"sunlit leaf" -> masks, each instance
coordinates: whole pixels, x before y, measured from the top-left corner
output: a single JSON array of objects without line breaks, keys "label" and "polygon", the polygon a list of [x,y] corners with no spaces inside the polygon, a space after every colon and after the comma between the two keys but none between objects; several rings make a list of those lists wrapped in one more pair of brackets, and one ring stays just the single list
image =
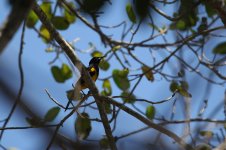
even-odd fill
[{"label": "sunlit leaf", "polygon": [[152,105],[148,106],[146,109],[146,113],[145,113],[147,118],[151,119],[152,120],[155,116],[155,107]]},{"label": "sunlit leaf", "polygon": [[136,17],[131,4],[129,2],[126,6],[126,11],[129,18],[132,23],[136,23]]},{"label": "sunlit leaf", "polygon": [[113,52],[115,52],[120,49],[121,49],[121,45],[116,45],[118,46],[114,46],[112,49]]},{"label": "sunlit leaf", "polygon": [[51,41],[51,36],[48,30],[42,25],[39,32],[40,32],[41,37],[43,41],[47,43]]},{"label": "sunlit leaf", "polygon": [[151,68],[150,68],[147,66],[142,66],[142,70],[144,74],[145,73],[146,78],[150,81],[154,81],[154,78]]},{"label": "sunlit leaf", "polygon": [[122,99],[125,103],[131,103],[132,104],[136,102],[136,98],[135,95],[131,94],[130,96],[130,93],[125,91],[121,93]]},{"label": "sunlit leaf", "polygon": [[102,86],[104,90],[104,91],[108,97],[109,96],[112,94],[112,90],[110,81],[107,79],[103,81],[103,85]]},{"label": "sunlit leaf", "polygon": [[224,42],[219,44],[213,49],[213,53],[218,54],[226,54],[226,42]]},{"label": "sunlit leaf", "polygon": [[54,107],[49,110],[48,111],[45,116],[44,119],[44,121],[49,122],[53,121],[56,117],[60,111],[60,108],[58,107]]},{"label": "sunlit leaf", "polygon": [[82,114],[81,112],[81,114],[77,116],[77,118],[75,122],[75,130],[79,140],[81,140],[86,139],[89,135],[92,128],[91,126],[91,122],[89,118],[89,115],[88,114],[83,112]]},{"label": "sunlit leaf", "polygon": [[64,78],[64,80],[70,79],[73,75],[72,71],[68,65],[67,64],[63,64],[62,63],[61,72]]},{"label": "sunlit leaf", "polygon": [[[64,15],[65,19],[69,22],[67,23],[74,23],[76,21],[76,17],[74,13],[72,13],[66,6],[64,9]],[[75,8],[74,3],[69,3],[69,5],[73,8]]]},{"label": "sunlit leaf", "polygon": [[63,17],[61,16],[55,16],[52,18],[52,22],[56,29],[61,30],[66,30],[69,26],[70,25],[68,21]]},{"label": "sunlit leaf", "polygon": [[38,21],[38,16],[34,13],[35,12],[31,10],[28,15],[26,22],[26,26],[30,28],[33,28]]},{"label": "sunlit leaf", "polygon": [[129,90],[130,84],[130,83],[127,77],[128,73],[127,71],[122,71],[115,69],[112,73],[113,79],[116,84],[121,90],[126,91],[128,88]]},{"label": "sunlit leaf", "polygon": [[99,51],[93,51],[91,54],[92,57],[102,57],[103,55],[103,53]]},{"label": "sunlit leaf", "polygon": [[73,74],[72,73],[71,69],[70,68],[67,64],[62,64],[61,68],[60,68],[57,66],[53,66],[51,67],[51,71],[53,76],[56,81],[62,83],[71,78]]},{"label": "sunlit leaf", "polygon": [[51,19],[52,15],[51,2],[43,2],[40,6],[43,11],[44,11],[47,16],[48,19]]}]

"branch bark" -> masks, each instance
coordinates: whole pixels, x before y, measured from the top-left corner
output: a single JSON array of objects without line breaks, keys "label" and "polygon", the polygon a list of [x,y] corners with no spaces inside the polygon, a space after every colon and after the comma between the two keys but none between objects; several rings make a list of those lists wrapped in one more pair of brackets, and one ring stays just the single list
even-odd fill
[{"label": "branch bark", "polygon": [[84,76],[85,81],[87,81],[89,89],[90,89],[92,94],[95,99],[96,103],[98,107],[99,112],[101,119],[102,120],[106,135],[109,141],[110,146],[112,150],[116,150],[117,149],[114,138],[112,134],[110,125],[109,125],[107,116],[104,108],[99,98],[100,97],[99,94],[98,90],[95,85],[95,83],[94,83],[86,69],[86,68],[81,62],[76,55],[72,47],[63,39],[59,33],[48,19],[46,15],[42,10],[37,3],[34,3],[33,8],[34,11],[41,21],[45,26],[50,33],[53,38],[54,38],[64,51],[70,59],[75,66],[76,67],[81,71]]},{"label": "branch bark", "polygon": [[224,25],[226,28],[226,2],[223,0],[212,0],[210,1],[207,2],[211,5],[209,6],[211,6],[216,10]]},{"label": "branch bark", "polygon": [[2,30],[0,30],[0,54],[2,53],[4,49],[13,37],[15,33],[16,33],[20,26],[23,20],[24,20],[28,13],[31,7],[34,0],[14,0],[15,1],[11,2],[12,4],[12,9],[9,15],[6,23]]}]

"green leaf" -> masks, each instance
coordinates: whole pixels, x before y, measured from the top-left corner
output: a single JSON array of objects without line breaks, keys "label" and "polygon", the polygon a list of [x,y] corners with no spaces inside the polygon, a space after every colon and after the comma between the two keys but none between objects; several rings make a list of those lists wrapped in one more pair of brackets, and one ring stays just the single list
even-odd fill
[{"label": "green leaf", "polygon": [[102,57],[103,56],[102,52],[98,51],[93,51],[91,54],[92,57]]},{"label": "green leaf", "polygon": [[[69,22],[67,23],[74,23],[76,21],[76,17],[74,13],[73,13],[66,7],[64,7],[64,15],[65,19]],[[74,4],[72,2],[70,3],[68,4],[73,8],[75,8]]]},{"label": "green leaf", "polygon": [[121,45],[116,45],[118,46],[114,46],[112,49],[113,52],[115,52],[120,49],[121,49]]},{"label": "green leaf", "polygon": [[73,89],[66,91],[66,93],[68,100],[74,100],[74,89]]},{"label": "green leaf", "polygon": [[130,93],[125,91],[121,93],[122,99],[125,103],[131,103],[132,104],[136,102],[136,98],[135,95],[131,94],[130,96]]},{"label": "green leaf", "polygon": [[91,126],[91,122],[89,118],[89,115],[88,114],[83,112],[82,114],[81,112],[81,114],[77,116],[77,118],[75,122],[75,130],[79,140],[81,140],[86,139],[89,135],[92,128]]},{"label": "green leaf", "polygon": [[48,19],[51,19],[52,15],[51,2],[43,2],[40,6],[43,11],[44,11],[47,16]]},{"label": "green leaf", "polygon": [[122,78],[126,78],[128,76],[129,72],[128,68],[124,69],[123,70],[119,72],[119,74]]},{"label": "green leaf", "polygon": [[57,82],[62,83],[71,78],[72,76],[73,75],[71,70],[69,66],[65,64],[62,64],[61,68],[60,68],[57,66],[52,66],[51,69],[52,74],[54,78]]},{"label": "green leaf", "polygon": [[65,80],[70,79],[73,75],[72,71],[68,65],[66,64],[62,64],[61,71],[62,75],[64,79]]},{"label": "green leaf", "polygon": [[154,76],[152,72],[151,68],[150,68],[147,66],[142,66],[142,70],[144,74],[145,73],[146,78],[150,81],[154,81]]},{"label": "green leaf", "polygon": [[104,90],[105,94],[105,95],[110,96],[112,94],[112,90],[110,81],[107,79],[103,81],[103,85],[102,86]]},{"label": "green leaf", "polygon": [[132,23],[136,23],[136,17],[131,4],[129,2],[126,6],[126,11],[129,18]]},{"label": "green leaf", "polygon": [[42,25],[39,32],[40,32],[41,37],[44,42],[48,43],[52,40],[51,36],[49,32],[45,27],[45,26]]},{"label": "green leaf", "polygon": [[129,90],[130,84],[130,83],[127,77],[128,73],[128,72],[124,70],[122,71],[115,69],[112,73],[113,79],[116,84],[121,90],[126,91],[128,88]]},{"label": "green leaf", "polygon": [[186,24],[183,20],[179,20],[176,24],[176,28],[180,30],[185,30],[186,28]]},{"label": "green leaf", "polygon": [[99,65],[100,69],[104,70],[105,71],[109,69],[110,68],[110,64],[105,60],[104,59],[102,60],[101,61]]},{"label": "green leaf", "polygon": [[211,131],[200,131],[200,133],[199,134],[204,137],[209,138],[211,138],[213,136],[213,132]]},{"label": "green leaf", "polygon": [[193,96],[185,89],[184,90],[181,86],[177,89],[180,91],[178,91],[182,96],[190,98],[191,97]]},{"label": "green leaf", "polygon": [[155,107],[152,105],[148,106],[146,109],[146,113],[145,113],[147,118],[151,119],[152,120],[155,116]]},{"label": "green leaf", "polygon": [[52,66],[51,69],[52,74],[54,78],[57,82],[62,83],[65,81],[64,78],[61,73],[61,69],[57,66]]},{"label": "green leaf", "polygon": [[106,149],[110,149],[110,147],[109,142],[107,138],[102,138],[99,142],[99,144],[101,148],[101,149],[106,150]]},{"label": "green leaf", "polygon": [[58,107],[54,107],[50,109],[49,109],[44,118],[44,121],[49,122],[53,121],[56,117],[60,111],[60,108]]},{"label": "green leaf", "polygon": [[173,93],[174,92],[178,89],[179,86],[177,82],[176,81],[172,81],[170,85],[170,89]]},{"label": "green leaf", "polygon": [[26,22],[26,26],[29,28],[33,28],[38,21],[38,16],[34,13],[35,12],[31,10],[28,15]]},{"label": "green leaf", "polygon": [[213,49],[213,53],[218,54],[226,54],[226,42],[223,42],[219,44]]},{"label": "green leaf", "polygon": [[69,26],[70,25],[68,21],[63,17],[61,16],[55,16],[52,18],[52,22],[56,29],[61,30],[66,30]]}]

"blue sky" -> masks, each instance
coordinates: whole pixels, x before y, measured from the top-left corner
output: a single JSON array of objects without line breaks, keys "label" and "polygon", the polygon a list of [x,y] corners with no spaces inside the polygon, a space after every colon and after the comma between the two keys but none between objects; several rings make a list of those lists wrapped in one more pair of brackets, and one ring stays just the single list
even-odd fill
[{"label": "blue sky", "polygon": [[[25,76],[25,85],[23,95],[29,101],[27,102],[34,111],[44,116],[45,114],[51,107],[56,106],[48,97],[44,91],[44,89],[48,89],[51,94],[64,105],[67,103],[66,98],[65,91],[71,88],[72,83],[74,83],[75,76],[63,84],[56,83],[51,73],[49,62],[54,58],[55,54],[50,54],[45,52],[46,46],[34,31],[30,29],[26,29],[25,36],[25,43],[23,57],[23,64]],[[207,97],[203,96],[205,88],[206,81],[197,78],[198,76],[193,73],[186,76],[188,83],[193,85],[188,91],[192,93],[191,104],[191,116],[196,118],[200,103],[204,99],[209,99],[208,106],[204,115],[204,116],[208,117],[209,112],[219,103],[223,102],[225,86],[213,86],[210,95]],[[19,87],[18,61],[17,60],[20,40],[21,28],[7,47],[3,54],[0,55],[0,69],[3,74],[0,73],[1,80],[5,80],[13,91],[17,91]],[[49,143],[44,138],[44,134],[38,134],[43,130],[37,129],[31,129],[27,130],[18,130],[6,131],[1,144],[8,148],[11,147],[15,147],[20,150],[25,150],[37,148],[37,150],[41,147],[47,145],[41,143]],[[104,53],[109,49],[109,47],[105,48],[101,42],[99,36],[88,28],[83,25],[78,19],[77,22],[66,31],[60,33],[67,41],[72,41],[77,38],[81,39],[74,45],[77,47],[84,50],[90,47],[87,43],[91,42],[95,44],[96,48]],[[143,79],[134,94],[139,98],[144,98],[156,101],[164,99],[170,96],[169,83],[167,82],[158,75],[155,76],[155,82],[149,82],[145,79]],[[100,20],[100,24],[110,25],[114,25],[126,19],[126,14],[120,0],[116,1],[111,8],[110,12],[104,15]],[[119,125],[114,135],[118,135],[126,133],[145,126],[142,123],[122,112],[118,120]],[[0,119],[6,117],[10,109],[12,104],[7,102],[7,97],[3,95],[0,90]],[[26,113],[20,114],[18,109],[14,115],[8,126],[25,126],[29,125],[25,122]],[[74,137],[74,129],[73,127],[75,116],[73,116],[66,122],[60,132],[73,139]],[[170,116],[169,112],[172,108],[172,101],[156,106],[158,116],[165,116],[166,118]],[[142,61],[151,67],[153,62],[150,59],[150,53],[141,48],[137,48],[135,53],[138,57],[142,57]],[[104,133],[101,124],[93,122],[93,129],[89,138],[92,139],[99,139]],[[4,1],[0,1],[0,23],[2,24],[6,17],[9,11],[9,8]],[[108,72],[101,71],[100,78],[106,77],[111,74],[111,70],[118,68],[123,69],[113,58],[110,62],[112,66]],[[128,139],[134,141],[132,140],[143,142],[142,137],[149,136],[154,131],[151,129],[147,132],[142,132]],[[135,40],[139,40],[150,34],[152,28],[146,27],[135,38]],[[87,65],[90,58],[90,54],[78,53],[79,57],[83,63]],[[184,119],[183,114],[184,108],[180,107],[176,107],[176,113],[177,119]],[[159,51],[154,52],[158,61],[169,54]],[[163,26],[170,24],[165,20],[160,20],[156,14],[155,18],[155,22]],[[61,55],[59,60],[57,60],[53,65],[61,65],[62,63],[67,61],[64,55]],[[113,88],[113,95],[119,95],[120,91],[113,82],[113,79],[111,81]],[[61,120],[68,112],[61,110],[60,115],[56,118],[55,123]],[[121,29],[120,29],[110,31],[115,34],[112,38],[119,39]],[[213,118],[224,119],[223,109]],[[147,103],[137,103],[138,108],[145,110]],[[88,111],[91,117],[97,117],[97,112],[90,109]],[[178,71],[178,66],[173,60],[170,65],[173,66],[174,70]],[[96,85],[100,90],[102,86],[102,81],[97,81]],[[175,126],[170,126],[172,130],[179,134],[180,134],[182,130],[174,130]],[[153,43],[161,43],[163,42],[161,38],[157,38]],[[213,47],[215,40],[213,43],[209,43],[209,48]],[[134,69],[141,67],[138,65],[134,65]],[[177,106],[180,106],[181,101],[177,101]],[[165,8],[166,12],[171,8]],[[188,54],[188,60],[192,57]],[[40,25],[40,21],[37,26],[38,28]],[[135,85],[133,81],[131,85]]]}]

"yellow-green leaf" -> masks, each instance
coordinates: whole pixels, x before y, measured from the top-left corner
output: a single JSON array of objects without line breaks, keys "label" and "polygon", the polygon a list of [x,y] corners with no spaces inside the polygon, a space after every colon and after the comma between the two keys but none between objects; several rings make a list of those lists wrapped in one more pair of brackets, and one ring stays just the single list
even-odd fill
[{"label": "yellow-green leaf", "polygon": [[103,85],[102,86],[106,95],[109,96],[112,94],[112,90],[110,81],[107,79],[103,81]]},{"label": "yellow-green leaf", "polygon": [[60,108],[58,107],[54,107],[49,110],[48,111],[45,116],[44,119],[44,121],[49,122],[53,121],[56,117],[60,111]]},{"label": "yellow-green leaf", "polygon": [[41,37],[44,42],[49,43],[51,40],[51,36],[48,30],[42,25],[40,29],[40,33]]},{"label": "yellow-green leaf", "polygon": [[113,52],[115,52],[121,48],[121,45],[116,45],[118,46],[114,46],[112,49]]},{"label": "yellow-green leaf", "polygon": [[69,79],[73,76],[72,71],[68,65],[66,64],[62,64],[61,71],[62,74],[65,80]]},{"label": "yellow-green leaf", "polygon": [[28,15],[26,22],[26,26],[29,28],[33,28],[38,21],[38,16],[34,13],[35,12],[31,10]]},{"label": "yellow-green leaf", "polygon": [[62,83],[66,81],[66,80],[71,78],[72,76],[73,75],[71,70],[69,66],[65,64],[62,64],[61,68],[60,68],[57,66],[53,66],[51,67],[51,71],[53,76],[56,81]]},{"label": "yellow-green leaf", "polygon": [[93,51],[91,54],[92,57],[102,57],[103,56],[102,52],[98,51]]},{"label": "yellow-green leaf", "polygon": [[99,65],[100,69],[105,70],[103,71],[107,71],[110,67],[110,64],[105,60],[104,59],[102,60],[101,61]]},{"label": "yellow-green leaf", "polygon": [[126,91],[128,88],[129,90],[130,84],[130,83],[127,77],[128,73],[128,72],[124,70],[124,72],[122,69],[122,71],[115,69],[112,73],[113,79],[116,84],[121,90]]},{"label": "yellow-green leaf", "polygon": [[48,19],[51,19],[52,15],[51,2],[43,2],[40,6],[43,11],[44,11],[47,16]]},{"label": "yellow-green leaf", "polygon": [[89,135],[92,128],[91,126],[91,122],[89,118],[89,115],[88,114],[83,112],[82,114],[81,112],[81,114],[77,116],[77,118],[75,122],[75,131],[77,135],[79,140],[83,140],[87,138]]},{"label": "yellow-green leaf", "polygon": [[145,113],[147,117],[148,118],[152,120],[155,116],[155,107],[152,105],[148,106],[146,109],[146,113]]},{"label": "yellow-green leaf", "polygon": [[144,74],[149,81],[154,81],[154,76],[152,72],[151,68],[150,68],[147,66],[142,66],[142,70]]},{"label": "yellow-green leaf", "polygon": [[136,16],[134,12],[131,4],[129,2],[126,6],[126,11],[129,18],[132,23],[136,23]]},{"label": "yellow-green leaf", "polygon": [[[70,11],[66,6],[64,9],[64,16],[66,20],[70,23],[74,23],[76,19],[76,18],[75,14]],[[73,3],[69,3],[70,6],[71,4],[71,7],[75,8],[75,7]]]}]

